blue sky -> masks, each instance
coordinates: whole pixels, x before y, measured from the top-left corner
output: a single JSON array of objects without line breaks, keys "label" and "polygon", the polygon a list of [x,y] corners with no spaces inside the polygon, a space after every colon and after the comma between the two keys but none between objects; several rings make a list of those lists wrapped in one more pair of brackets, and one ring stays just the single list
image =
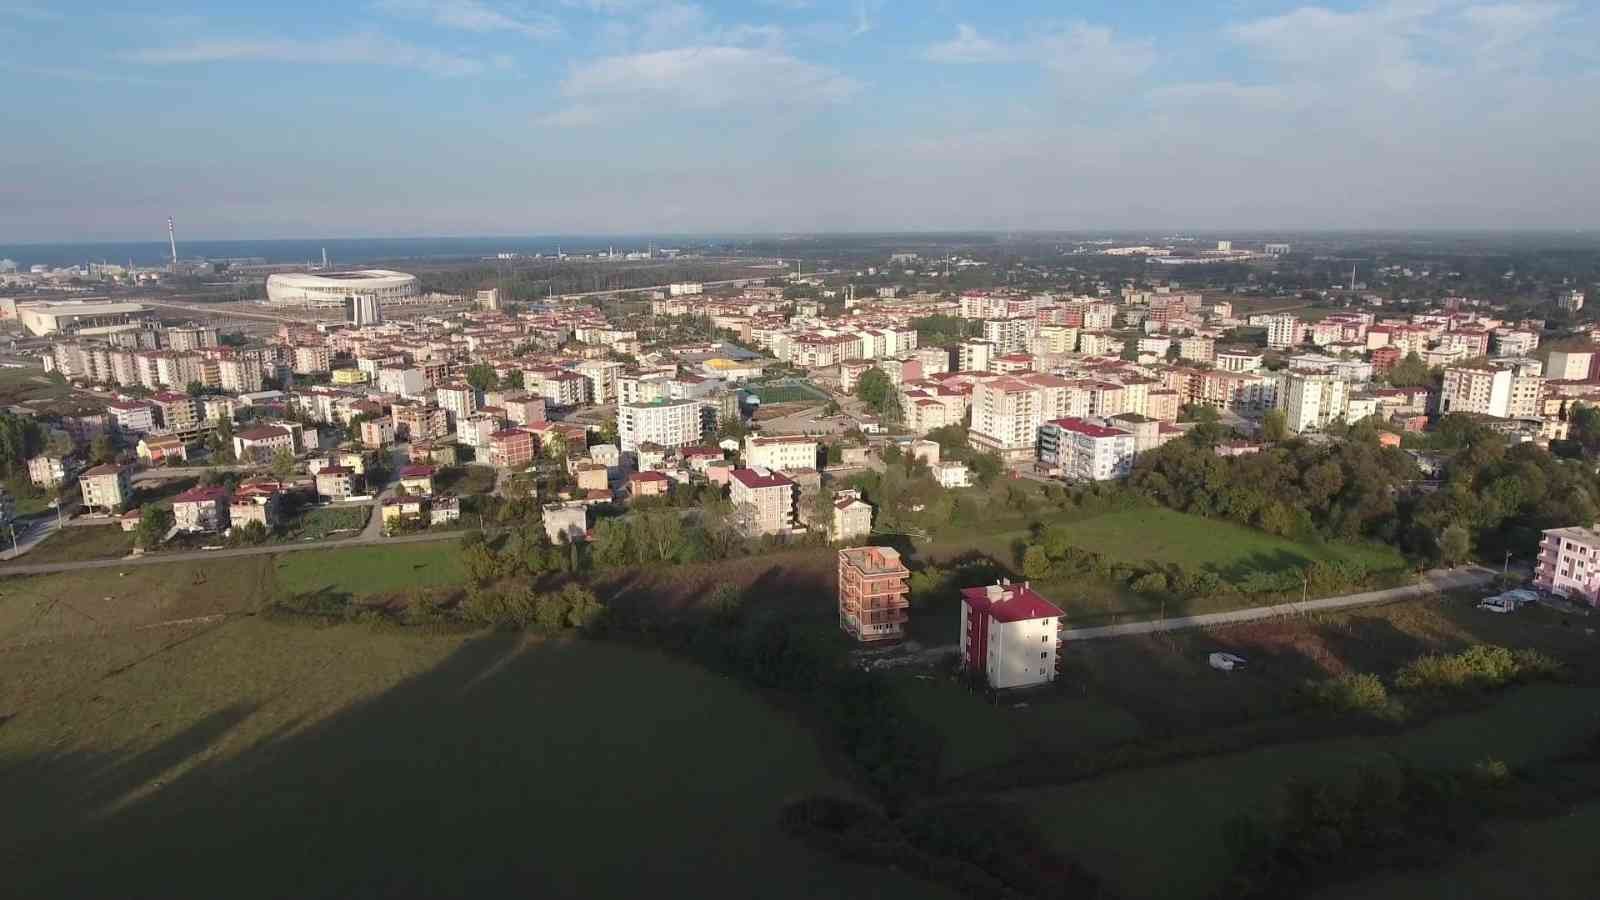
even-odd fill
[{"label": "blue sky", "polygon": [[1310,5],[1251,0],[1217,2],[992,2],[864,0],[374,0],[351,3],[0,2],[0,242],[158,238],[169,214],[191,238],[951,229],[1593,227],[1600,225],[1600,5],[1583,0],[1368,0]]}]

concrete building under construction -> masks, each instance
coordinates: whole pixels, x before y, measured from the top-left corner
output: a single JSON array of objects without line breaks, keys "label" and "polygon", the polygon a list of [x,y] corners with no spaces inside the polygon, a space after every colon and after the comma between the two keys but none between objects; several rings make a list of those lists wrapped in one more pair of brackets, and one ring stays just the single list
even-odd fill
[{"label": "concrete building under construction", "polygon": [[840,625],[851,636],[863,642],[899,639],[903,637],[909,603],[908,570],[895,548],[868,546],[840,550],[838,582]]}]

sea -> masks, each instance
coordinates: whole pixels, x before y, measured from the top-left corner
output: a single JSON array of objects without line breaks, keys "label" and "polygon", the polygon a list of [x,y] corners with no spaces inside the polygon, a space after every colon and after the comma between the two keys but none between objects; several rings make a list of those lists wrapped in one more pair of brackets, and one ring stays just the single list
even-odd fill
[{"label": "sea", "polygon": [[[388,261],[478,259],[509,253],[518,255],[591,254],[614,249],[618,253],[668,248],[699,249],[726,243],[722,239],[705,236],[639,235],[483,237],[358,238],[178,241],[178,254],[182,260],[258,260],[270,264],[320,264],[325,250],[331,265],[342,267]],[[95,263],[128,264],[153,267],[170,261],[170,245],[164,241],[124,242],[0,244],[0,258],[14,261],[23,272],[35,264],[57,267]]]}]

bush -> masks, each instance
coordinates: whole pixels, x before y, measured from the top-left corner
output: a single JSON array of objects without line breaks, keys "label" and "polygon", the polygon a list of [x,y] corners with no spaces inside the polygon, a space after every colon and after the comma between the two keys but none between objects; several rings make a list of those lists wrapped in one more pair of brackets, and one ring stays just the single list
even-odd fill
[{"label": "bush", "polygon": [[1384,684],[1377,676],[1369,674],[1353,674],[1317,682],[1308,682],[1304,689],[1305,696],[1314,705],[1342,713],[1356,713],[1391,718],[1397,717],[1400,713],[1398,706],[1392,703]]},{"label": "bush", "polygon": [[1560,663],[1544,654],[1531,650],[1512,651],[1506,648],[1490,645],[1477,645],[1455,654],[1440,654],[1421,657],[1402,668],[1394,679],[1398,688],[1408,691],[1457,692],[1495,689],[1517,682],[1556,677],[1561,671]]}]

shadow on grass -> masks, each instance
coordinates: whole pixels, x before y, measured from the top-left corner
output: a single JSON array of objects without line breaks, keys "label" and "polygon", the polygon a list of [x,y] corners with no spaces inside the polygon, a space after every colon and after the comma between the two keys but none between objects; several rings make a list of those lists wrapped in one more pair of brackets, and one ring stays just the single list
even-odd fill
[{"label": "shadow on grass", "polygon": [[[468,639],[434,667],[316,722],[290,721],[235,752],[229,734],[258,710],[252,703],[230,705],[141,750],[59,751],[0,760],[0,856],[7,897],[482,897],[689,896],[705,878],[753,882],[765,870],[794,887],[774,892],[791,898],[822,891],[831,873],[776,830],[776,815],[788,792],[814,789],[808,779],[785,777],[793,735],[763,737],[760,700],[727,696],[728,687],[700,672],[682,675],[628,648],[585,642],[527,642],[521,636],[491,635]],[[140,716],[131,708],[105,711],[108,716]]]}]

